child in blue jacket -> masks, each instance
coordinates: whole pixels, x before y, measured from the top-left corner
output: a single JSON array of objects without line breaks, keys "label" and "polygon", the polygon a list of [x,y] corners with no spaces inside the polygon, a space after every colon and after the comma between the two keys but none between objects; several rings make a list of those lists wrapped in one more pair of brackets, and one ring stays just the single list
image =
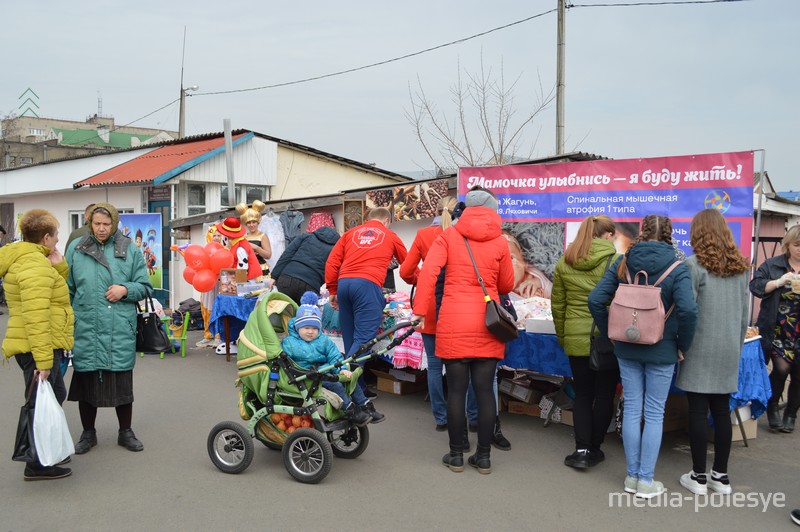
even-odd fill
[{"label": "child in blue jacket", "polygon": [[[301,298],[301,304],[295,316],[289,323],[289,334],[282,342],[282,348],[293,361],[302,368],[309,369],[335,364],[343,360],[343,356],[330,338],[321,333],[321,313],[317,305],[318,295],[308,290]],[[355,424],[361,426],[371,422],[376,423],[384,420],[385,416],[377,411],[365,396],[360,386],[355,388],[352,399],[347,395],[344,384],[340,382],[323,381],[322,386],[334,392],[342,398],[345,415]],[[344,368],[335,371],[349,378],[352,372]]]}]

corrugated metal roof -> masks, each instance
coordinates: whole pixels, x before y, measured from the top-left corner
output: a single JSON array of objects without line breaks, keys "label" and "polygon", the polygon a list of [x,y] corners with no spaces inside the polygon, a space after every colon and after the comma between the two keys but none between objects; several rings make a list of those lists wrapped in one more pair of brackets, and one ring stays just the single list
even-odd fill
[{"label": "corrugated metal roof", "polygon": [[[224,152],[224,137],[217,137],[209,139],[167,145],[74,184],[73,188],[79,188],[84,186],[95,187],[122,186],[139,184],[158,185],[215,156]],[[235,146],[253,138],[254,134],[250,132],[233,135],[233,145]]]}]

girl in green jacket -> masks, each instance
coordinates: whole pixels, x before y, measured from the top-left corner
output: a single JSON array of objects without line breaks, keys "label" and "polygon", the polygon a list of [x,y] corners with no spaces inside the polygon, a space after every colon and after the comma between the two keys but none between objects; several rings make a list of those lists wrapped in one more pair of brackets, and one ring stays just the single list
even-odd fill
[{"label": "girl in green jacket", "polygon": [[575,239],[558,262],[554,274],[551,302],[553,318],[558,340],[568,356],[573,376],[573,384],[576,395],[573,408],[576,451],[565,458],[565,465],[578,469],[586,469],[604,460],[604,454],[600,448],[613,414],[613,401],[619,379],[619,370],[595,371],[590,368],[589,361],[590,335],[593,321],[587,303],[589,294],[614,260],[616,253],[614,244],[615,224],[610,218],[604,215],[586,217],[582,222]]}]

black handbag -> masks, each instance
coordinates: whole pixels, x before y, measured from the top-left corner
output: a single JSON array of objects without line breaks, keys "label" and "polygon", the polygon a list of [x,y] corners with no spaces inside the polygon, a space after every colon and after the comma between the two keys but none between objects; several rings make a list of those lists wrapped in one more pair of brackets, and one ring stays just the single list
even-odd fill
[{"label": "black handbag", "polygon": [[[618,362],[614,353],[614,346],[610,339],[606,336],[598,335],[596,337],[594,333],[596,329],[595,322],[593,319],[590,331],[590,344],[589,361],[590,369],[597,371],[608,371],[618,369]],[[606,270],[608,270],[613,254],[607,259]]]},{"label": "black handbag", "polygon": [[468,242],[468,238],[463,237],[468,251],[486,300],[485,323],[490,332],[503,342],[508,342],[517,338],[519,333],[514,319],[509,312],[504,309],[499,303],[491,299],[486,289],[482,278],[479,272]]},{"label": "black handbag", "polygon": [[172,345],[169,339],[166,331],[159,317],[156,313],[152,298],[148,290],[146,288],[145,305],[144,311],[137,305],[136,351],[142,353],[163,353],[171,350]]},{"label": "black handbag", "polygon": [[28,390],[25,404],[21,407],[12,460],[17,461],[31,463],[39,461],[35,446],[34,433],[34,422],[35,404],[31,403],[31,398],[32,392],[37,383],[37,379],[35,376]]},{"label": "black handbag", "polygon": [[[595,371],[606,371],[613,370],[618,368],[618,362],[614,352],[614,347],[612,342],[606,336],[595,336],[591,333],[590,340],[590,345],[589,364],[591,369]],[[594,332],[595,326],[593,321],[592,328],[592,333]]]}]

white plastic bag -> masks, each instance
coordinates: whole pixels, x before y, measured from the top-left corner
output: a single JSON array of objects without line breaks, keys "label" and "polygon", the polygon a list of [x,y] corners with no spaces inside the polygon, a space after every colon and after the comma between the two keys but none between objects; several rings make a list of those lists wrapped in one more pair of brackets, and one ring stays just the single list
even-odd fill
[{"label": "white plastic bag", "polygon": [[40,463],[44,466],[51,466],[60,462],[75,452],[74,446],[63,409],[58,403],[49,380],[39,381],[35,407],[34,420],[34,437],[36,449]]}]

